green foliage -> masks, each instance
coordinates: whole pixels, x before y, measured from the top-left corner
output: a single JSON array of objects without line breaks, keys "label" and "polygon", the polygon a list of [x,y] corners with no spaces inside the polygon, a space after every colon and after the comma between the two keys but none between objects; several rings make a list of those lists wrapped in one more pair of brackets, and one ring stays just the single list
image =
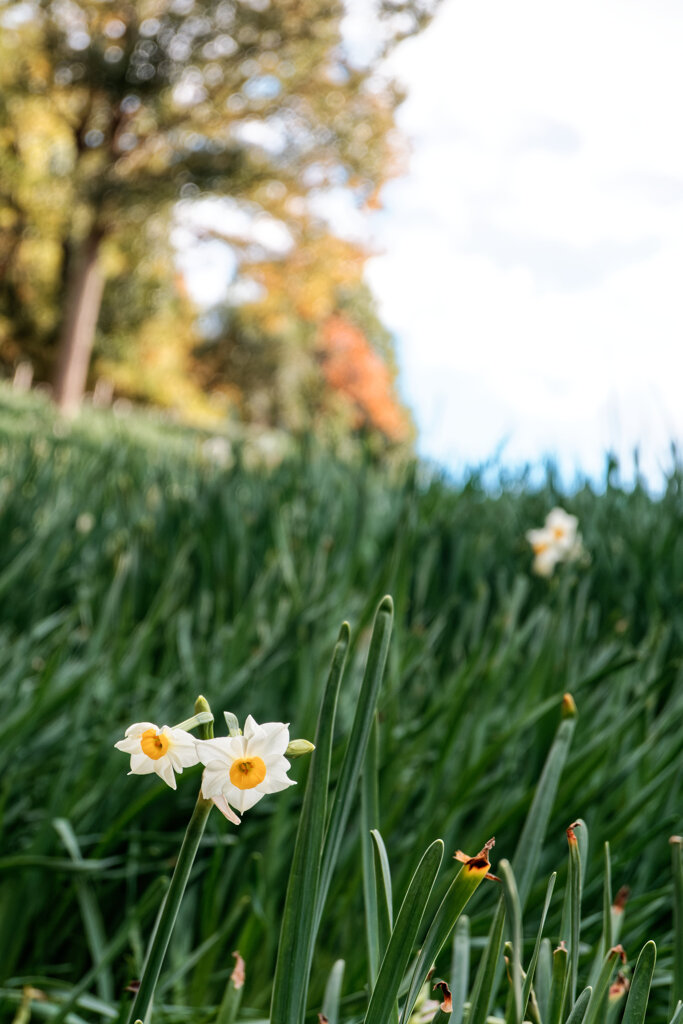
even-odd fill
[{"label": "green foliage", "polygon": [[[435,918],[451,922],[449,889],[456,875],[450,857],[457,846],[472,854],[495,831],[497,858],[510,860],[521,905],[521,990],[536,958],[528,1005],[552,1013],[551,949],[578,932],[563,934],[562,906],[567,885],[565,828],[580,815],[590,838],[577,877],[583,878],[575,993],[598,982],[605,954],[603,883],[632,889],[624,911],[610,909],[611,943],[621,942],[628,953],[627,974],[650,938],[658,945],[648,1020],[671,1020],[672,985],[680,986],[672,913],[671,835],[682,833],[680,768],[683,509],[681,473],[673,470],[661,497],[619,487],[613,470],[601,494],[586,485],[567,497],[551,476],[535,487],[522,478],[487,489],[475,472],[460,486],[412,465],[381,468],[360,453],[348,461],[305,447],[272,468],[247,466],[247,447],[235,446],[233,466],[224,469],[207,460],[202,436],[140,419],[86,416],[65,435],[43,403],[0,397],[0,673],[1,828],[0,927],[0,1015],[8,1020],[26,998],[38,1020],[71,1001],[71,1021],[111,1019],[131,1005],[125,986],[138,976],[166,875],[173,867],[199,786],[199,771],[186,770],[174,795],[154,778],[129,777],[114,744],[131,720],[181,721],[198,691],[208,695],[214,710],[292,722],[296,735],[312,737],[340,619],[353,626],[330,756],[331,800],[346,808],[312,962],[308,1014],[328,1005],[338,1024],[361,1020],[369,1007],[363,907],[371,862],[361,856],[360,822],[373,820],[371,792],[363,813],[357,782],[372,729],[343,769],[378,600],[387,592],[394,594],[395,618],[383,689],[368,700],[367,715],[377,702],[378,851],[374,864],[380,961],[418,861],[437,837],[447,852],[411,951],[414,956]],[[246,814],[238,836],[213,814],[201,842],[155,997],[155,1021],[215,1021],[239,949],[247,965],[238,1021],[263,1020],[269,1011],[280,925],[310,764],[298,758],[291,772],[300,785]],[[559,502],[578,515],[590,565],[564,565],[550,581],[529,577],[531,556],[523,534]],[[454,930],[477,972],[495,911],[499,883],[483,881]],[[501,973],[505,921],[494,935],[490,1013],[505,1018],[508,985]],[[449,977],[451,954],[435,940],[436,975]],[[554,869],[559,875],[539,940],[547,878]],[[562,1022],[574,1011],[564,1001],[567,965],[556,985]],[[568,690],[575,698],[579,717],[561,719],[562,697]],[[453,988],[469,1004],[474,983],[460,974]],[[560,771],[548,770],[557,742],[563,743]],[[413,969],[407,964],[397,999],[404,1001]],[[571,746],[560,739],[572,722]],[[537,867],[527,877],[525,853]]]},{"label": "green foliage", "polygon": [[[90,380],[105,374],[123,395],[183,411],[188,421],[199,422],[212,412],[202,393],[209,391],[223,398],[214,416],[224,415],[226,406],[249,420],[308,427],[326,389],[316,352],[316,338],[325,319],[353,305],[353,321],[392,367],[391,345],[362,280],[366,249],[336,237],[320,216],[321,201],[329,193],[345,196],[351,208],[372,207],[384,182],[402,168],[394,112],[402,96],[395,84],[376,72],[389,47],[426,24],[438,0],[413,0],[382,6],[377,51],[362,67],[348,50],[342,29],[345,7],[339,0],[288,0],[231,3],[227,0],[113,0],[50,0],[34,5],[11,0],[0,8],[0,361],[8,371],[28,357],[41,381],[56,379],[56,397],[70,407],[82,394],[66,396],[65,367],[75,362],[71,348],[84,352],[87,366],[95,342],[96,365]],[[228,245],[235,262],[237,283],[259,283],[268,293],[247,309],[231,310],[226,330],[204,345],[174,268],[170,234],[172,212],[182,220],[187,241]],[[99,290],[82,286],[86,265],[93,279],[106,281],[101,314]],[[264,241],[263,227],[283,239],[284,249]],[[199,200],[214,200],[208,214]],[[266,395],[276,396],[264,410]]]}]

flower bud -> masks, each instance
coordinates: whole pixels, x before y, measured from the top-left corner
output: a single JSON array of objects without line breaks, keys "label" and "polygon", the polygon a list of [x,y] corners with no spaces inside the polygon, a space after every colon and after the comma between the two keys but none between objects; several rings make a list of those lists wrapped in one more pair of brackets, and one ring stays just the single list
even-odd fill
[{"label": "flower bud", "polygon": [[295,739],[290,742],[285,751],[285,756],[291,760],[312,753],[315,747],[312,743],[304,739]]}]

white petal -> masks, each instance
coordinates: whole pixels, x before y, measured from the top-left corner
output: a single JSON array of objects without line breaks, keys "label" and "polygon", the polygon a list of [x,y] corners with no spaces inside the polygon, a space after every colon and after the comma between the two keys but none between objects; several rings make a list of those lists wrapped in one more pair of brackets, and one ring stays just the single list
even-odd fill
[{"label": "white petal", "polygon": [[182,774],[183,767],[181,759],[173,748],[169,747],[169,748],[165,756],[169,761],[174,771],[180,774]]},{"label": "white petal", "polygon": [[228,801],[239,813],[243,813],[255,805],[265,794],[262,788],[262,784],[247,790],[241,790],[229,783],[229,787],[223,787],[223,795]]},{"label": "white petal", "polygon": [[558,561],[558,554],[556,548],[550,548],[537,554],[534,559],[532,568],[535,574],[543,577],[547,577],[551,576]]},{"label": "white petal", "polygon": [[146,730],[153,729],[157,732],[159,731],[157,726],[153,723],[149,722],[141,722],[139,723],[134,723],[126,729],[125,735],[126,737],[133,736],[141,736]]},{"label": "white petal", "polygon": [[260,726],[260,734],[248,740],[248,754],[261,757],[265,760],[267,756],[283,755],[289,743],[289,726],[283,723],[273,722]]},{"label": "white petal", "polygon": [[236,815],[226,800],[222,795],[212,797],[214,803],[217,808],[228,820],[237,825],[241,824],[241,819]]},{"label": "white petal", "polygon": [[140,752],[131,756],[130,766],[131,774],[148,774],[155,771],[155,761]]},{"label": "white petal", "polygon": [[132,736],[119,741],[114,744],[115,748],[129,754],[136,753],[141,751],[140,736]]},{"label": "white petal", "polygon": [[243,731],[246,739],[249,740],[254,736],[259,735],[260,727],[252,716],[248,714]]},{"label": "white petal", "polygon": [[155,766],[154,769],[161,779],[173,789],[177,789],[177,785],[172,765],[167,756],[163,756],[154,762]]},{"label": "white petal", "polygon": [[226,771],[225,766],[222,762],[213,762],[205,768],[202,777],[202,783],[201,787],[202,795],[206,798],[212,798],[216,795],[221,793],[225,784],[229,777]]},{"label": "white petal", "polygon": [[552,531],[546,528],[528,530],[525,536],[535,553],[540,553],[554,545],[554,537]]},{"label": "white petal", "polygon": [[215,761],[220,761],[230,766],[236,757],[242,756],[243,751],[242,742],[242,737],[224,737],[210,740],[196,740],[195,744],[198,760],[205,765]]},{"label": "white petal", "polygon": [[269,794],[281,791],[291,786],[296,784],[295,780],[289,779],[286,775],[276,772],[268,773],[266,777],[259,787],[263,789],[264,793]]},{"label": "white petal", "polygon": [[190,767],[200,762],[196,744],[198,743],[190,734],[177,730],[169,730],[169,754],[172,753],[175,762],[179,763],[182,767]]}]

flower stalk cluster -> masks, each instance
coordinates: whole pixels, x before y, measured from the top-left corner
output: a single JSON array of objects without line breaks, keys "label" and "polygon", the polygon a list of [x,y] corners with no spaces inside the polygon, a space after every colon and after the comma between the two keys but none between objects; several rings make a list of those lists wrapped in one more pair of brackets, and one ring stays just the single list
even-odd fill
[{"label": "flower stalk cluster", "polygon": [[[116,748],[130,755],[130,774],[157,774],[171,789],[176,789],[176,773],[201,762],[204,766],[200,793],[186,831],[172,878],[151,939],[137,993],[130,1011],[129,1021],[139,1024],[149,1019],[154,993],[183,896],[210,811],[214,805],[235,825],[241,822],[235,810],[243,812],[253,806],[266,794],[280,791],[296,783],[287,776],[290,765],[285,756],[290,746],[288,724],[276,722],[259,725],[251,715],[247,717],[243,735],[234,714],[224,713],[230,736],[221,738],[213,737],[213,716],[205,699],[199,696],[195,704],[196,715],[176,727],[158,726],[150,722],[135,723],[127,729],[124,738],[115,744]],[[307,741],[295,740],[291,756],[299,756],[314,749]],[[200,735],[197,739],[187,730],[199,727]]]}]

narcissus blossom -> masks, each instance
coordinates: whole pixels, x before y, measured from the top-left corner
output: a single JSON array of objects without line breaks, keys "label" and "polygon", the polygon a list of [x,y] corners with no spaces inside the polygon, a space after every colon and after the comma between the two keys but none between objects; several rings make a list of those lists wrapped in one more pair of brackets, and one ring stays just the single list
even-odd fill
[{"label": "narcissus blossom", "polygon": [[577,534],[578,520],[576,516],[569,514],[560,507],[555,507],[548,514],[545,521],[545,529],[550,532],[554,546],[562,557],[574,557],[578,553],[577,542],[580,548],[580,539]]},{"label": "narcissus blossom", "polygon": [[205,799],[211,799],[222,813],[232,821],[236,818],[232,808],[242,813],[255,805],[264,795],[277,792],[295,784],[287,775],[290,765],[284,754],[289,742],[289,725],[275,722],[260,725],[249,715],[245,721],[244,735],[234,735],[230,737],[196,741],[197,754],[205,767],[202,779],[202,794]]},{"label": "narcissus blossom", "polygon": [[577,532],[578,522],[577,517],[569,514],[561,508],[557,507],[550,511],[542,528],[529,530],[526,534],[526,538],[530,544],[534,553],[533,571],[538,575],[546,577],[550,576],[559,562],[574,560],[584,554],[580,536]]},{"label": "narcissus blossom", "polygon": [[140,722],[129,726],[125,734],[125,738],[114,744],[116,748],[131,755],[129,774],[145,774],[156,773],[171,789],[176,789],[175,772],[182,773],[183,768],[193,766],[199,762],[195,738],[183,729],[169,727],[165,725],[160,728],[151,722]]}]

